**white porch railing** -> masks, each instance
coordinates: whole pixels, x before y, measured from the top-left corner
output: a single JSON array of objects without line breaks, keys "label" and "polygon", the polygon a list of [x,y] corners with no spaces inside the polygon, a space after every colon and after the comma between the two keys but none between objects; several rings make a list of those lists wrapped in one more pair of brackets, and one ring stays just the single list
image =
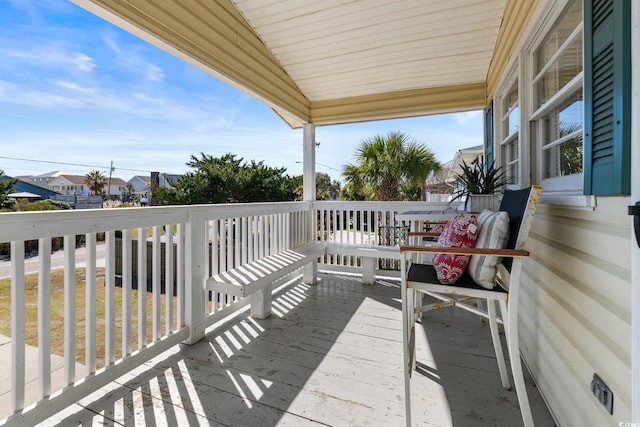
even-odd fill
[{"label": "white porch railing", "polygon": [[[205,328],[247,304],[247,300],[205,291],[205,280],[212,275],[313,240],[328,240],[340,243],[393,244],[392,236],[388,231],[395,227],[395,213],[404,210],[425,209],[425,203],[359,202],[292,202],[111,209],[0,214],[0,244],[9,243],[11,247],[11,414],[3,423],[36,424],[180,342],[193,343],[203,338]],[[32,330],[35,325],[27,325],[26,306],[35,304],[25,298],[25,241],[38,240],[37,337],[38,359],[37,398],[26,400],[26,369],[34,371],[35,367],[25,366],[26,330]],[[52,345],[51,316],[58,307],[51,307],[51,289],[52,239],[63,237],[64,342],[55,346],[62,349],[64,360],[63,382],[53,387],[51,374]],[[327,269],[359,271],[359,260],[336,256],[321,260]],[[97,254],[104,233],[104,290],[98,273],[102,260]],[[76,258],[77,236],[83,236],[86,255],[84,262]],[[79,269],[84,266],[85,284],[81,298],[77,281]],[[104,307],[96,307],[97,292],[104,292]],[[84,371],[76,372],[77,357],[83,359]],[[104,345],[104,357],[98,359],[96,349]],[[429,209],[442,209],[446,204],[429,204]],[[116,271],[116,248],[121,256],[121,263]],[[83,343],[85,348],[84,354],[78,354],[77,343]],[[146,247],[151,246],[149,264]],[[137,244],[135,257],[133,253],[134,239]],[[164,293],[161,281],[164,268]]]},{"label": "white porch railing", "polygon": [[[446,202],[354,202],[332,201],[320,201],[312,203],[315,213],[317,239],[344,244],[356,244],[390,246],[396,245],[405,240],[410,224],[405,224],[396,220],[396,214],[403,211],[428,210],[444,210],[451,206]],[[333,271],[350,272],[360,273],[362,264],[360,257],[337,255],[327,255],[320,261],[320,268]],[[396,276],[399,269],[397,261],[380,259],[375,273]]]}]

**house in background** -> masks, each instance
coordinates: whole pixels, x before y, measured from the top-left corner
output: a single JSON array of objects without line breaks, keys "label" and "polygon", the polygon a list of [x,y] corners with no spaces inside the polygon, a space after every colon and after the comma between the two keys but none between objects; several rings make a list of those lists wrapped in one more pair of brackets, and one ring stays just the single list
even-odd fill
[{"label": "house in background", "polygon": [[[36,195],[41,199],[49,199],[54,198],[57,193],[51,189],[38,185],[19,179],[17,183],[14,186],[14,193],[28,193]],[[13,178],[5,176],[0,176],[0,180],[9,180]]]},{"label": "house in background", "polygon": [[434,174],[427,179],[425,188],[427,201],[451,201],[456,190],[456,185],[457,177],[462,171],[461,165],[463,161],[469,166],[475,161],[484,159],[484,149],[483,145],[479,145],[458,150],[453,159],[443,164],[440,171]]},{"label": "house in background", "polygon": [[48,185],[50,189],[62,195],[78,195],[85,196],[93,194],[85,182],[85,177],[76,175],[59,175],[51,180]]},{"label": "house in background", "polygon": [[131,178],[128,182],[133,187],[133,193],[141,203],[146,205],[148,203],[150,191],[151,183],[151,176],[136,175]]},{"label": "house in background", "polygon": [[30,182],[36,185],[43,187],[48,187],[51,181],[55,180],[54,179],[64,175],[70,175],[72,174],[62,171],[54,171],[34,176],[30,177]]},{"label": "house in background", "polygon": [[112,177],[107,179],[107,183],[104,188],[105,195],[107,193],[107,198],[113,200],[120,200],[122,196],[125,192],[127,188],[128,183],[122,179],[116,177]]}]

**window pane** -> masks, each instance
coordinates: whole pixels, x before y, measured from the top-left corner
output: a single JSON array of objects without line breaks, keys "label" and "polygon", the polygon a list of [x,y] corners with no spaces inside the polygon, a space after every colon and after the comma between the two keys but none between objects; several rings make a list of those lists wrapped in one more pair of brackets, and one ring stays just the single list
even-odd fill
[{"label": "window pane", "polygon": [[519,178],[518,180],[519,172],[518,143],[517,139],[510,142],[502,145],[502,157],[504,164],[504,168],[509,184],[519,184]]},{"label": "window pane", "polygon": [[583,109],[582,92],[580,91],[569,98],[567,102],[553,112],[543,120],[545,128],[545,136],[544,146],[553,146],[543,151],[545,169],[542,177],[547,178],[582,173],[583,167]]},{"label": "window pane", "polygon": [[503,121],[504,131],[504,135],[507,136],[511,135],[519,130],[520,124],[520,110],[518,102],[518,87],[516,81],[504,99],[504,110],[507,115]]},{"label": "window pane", "polygon": [[571,44],[553,63],[546,71],[542,77],[535,85],[536,107],[539,107],[547,101],[582,71],[582,36],[575,39]]},{"label": "window pane", "polygon": [[561,19],[547,36],[540,47],[536,51],[534,56],[535,64],[535,75],[539,74],[540,72],[576,28],[582,21],[582,0],[573,0],[563,15]]}]

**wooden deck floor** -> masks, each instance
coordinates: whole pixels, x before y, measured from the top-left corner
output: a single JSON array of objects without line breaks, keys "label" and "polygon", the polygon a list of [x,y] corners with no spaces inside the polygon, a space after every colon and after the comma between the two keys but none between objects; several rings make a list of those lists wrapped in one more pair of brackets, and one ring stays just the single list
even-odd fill
[{"label": "wooden deck floor", "polygon": [[[148,425],[293,426],[404,426],[404,416],[399,289],[397,282],[378,281],[374,286],[362,285],[358,277],[322,274],[317,286],[295,284],[274,297],[272,318],[254,321],[245,312],[208,334],[206,339],[193,346],[181,346],[159,357],[47,421],[45,425]],[[522,426],[515,392],[502,390],[487,326],[476,317],[460,310],[452,308],[429,313],[424,326],[418,330],[418,352],[419,370],[412,381],[414,424],[428,426]],[[536,426],[554,426],[553,420],[531,380],[527,379]]]}]

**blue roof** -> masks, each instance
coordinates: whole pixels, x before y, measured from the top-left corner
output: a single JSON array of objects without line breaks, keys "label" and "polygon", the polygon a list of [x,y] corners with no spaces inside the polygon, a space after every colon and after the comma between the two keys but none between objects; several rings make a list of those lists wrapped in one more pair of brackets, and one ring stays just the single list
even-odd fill
[{"label": "blue roof", "polygon": [[[45,187],[43,187],[20,180],[14,185],[14,189],[13,191],[17,193],[22,192],[27,192],[36,194],[40,195],[44,199],[48,199],[56,195],[57,193]],[[0,180],[9,180],[14,178],[4,175],[0,176]]]}]

